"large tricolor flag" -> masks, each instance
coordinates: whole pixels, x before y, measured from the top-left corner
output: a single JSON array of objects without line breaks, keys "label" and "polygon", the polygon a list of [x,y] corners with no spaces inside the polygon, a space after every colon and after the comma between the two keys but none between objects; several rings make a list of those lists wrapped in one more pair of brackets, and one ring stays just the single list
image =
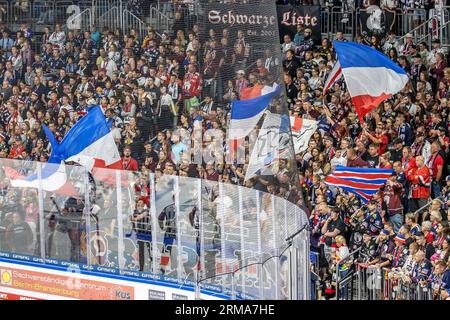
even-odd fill
[{"label": "large tricolor flag", "polygon": [[39,181],[39,174],[36,172],[30,176],[26,177],[22,176],[18,172],[11,168],[5,169],[6,175],[10,178],[11,186],[18,188],[38,188],[42,185],[42,189],[45,191],[56,192],[59,194],[76,195],[77,193],[73,186],[67,182],[67,177],[64,162],[59,163],[61,164],[48,163],[43,166],[41,170],[41,181]]},{"label": "large tricolor flag", "polygon": [[373,196],[385,183],[395,170],[390,169],[368,168],[361,168],[337,166],[334,172],[325,178],[325,183],[334,186],[339,187],[360,197],[364,202],[368,202]]},{"label": "large tricolor flag", "polygon": [[[66,169],[64,163],[70,161],[78,163],[85,167],[95,175],[95,170],[101,168],[122,169],[120,156],[109,126],[101,109],[102,108],[98,106],[91,109],[88,114],[78,121],[70,130],[59,144],[53,134],[46,126],[42,126],[52,146],[52,153],[47,164],[42,167],[41,174],[42,182],[39,181],[37,172],[30,176],[24,177],[12,178],[11,183],[13,187],[23,187],[38,188],[41,184],[44,191],[55,191],[66,185],[67,179]],[[105,180],[109,177],[104,177],[104,173],[99,170],[99,175]]]},{"label": "large tricolor flag", "polygon": [[307,149],[309,141],[311,137],[316,130],[318,126],[318,122],[314,120],[306,119],[298,117],[292,116],[290,117],[292,136],[294,146],[295,154],[297,154]]},{"label": "large tricolor flag", "polygon": [[44,126],[44,130],[52,146],[52,153],[48,163],[58,163],[61,161],[72,161],[80,164],[91,171],[94,167],[101,168],[106,168],[121,169],[121,158],[108,124],[100,106],[96,106],[89,111],[88,114],[78,121],[71,129],[60,143],[58,143],[49,129]]},{"label": "large tricolor flag", "polygon": [[398,65],[382,53],[368,46],[350,42],[333,41],[333,42],[347,87],[360,120],[363,121],[363,116],[379,106],[379,104],[404,88],[409,79],[407,73]]},{"label": "large tricolor flag", "polygon": [[267,108],[274,97],[280,94],[282,87],[275,83],[271,86],[262,86],[258,85],[251,88],[244,89],[241,95],[241,100],[232,101],[231,116],[228,135],[228,139],[238,139],[246,137],[250,133],[261,118]]},{"label": "large tricolor flag", "polygon": [[324,85],[323,94],[324,94],[342,77],[342,69],[338,60],[334,65],[333,69],[332,70],[328,75],[326,81]]}]

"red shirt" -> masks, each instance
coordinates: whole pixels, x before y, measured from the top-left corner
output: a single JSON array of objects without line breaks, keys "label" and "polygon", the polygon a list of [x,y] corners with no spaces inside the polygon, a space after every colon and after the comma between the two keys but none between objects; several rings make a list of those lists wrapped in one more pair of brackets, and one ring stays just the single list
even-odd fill
[{"label": "red shirt", "polygon": [[21,145],[18,147],[15,144],[11,149],[8,158],[13,159],[17,158],[17,157],[21,156],[21,154],[25,151],[25,147],[22,145]]},{"label": "red shirt", "polygon": [[439,154],[438,152],[430,157],[428,164],[428,166],[431,170],[431,175],[433,179],[436,179],[437,172],[438,166],[439,166],[443,167],[444,163],[444,161],[443,159]]},{"label": "red shirt", "polygon": [[430,169],[426,166],[421,167],[423,168],[418,168],[408,171],[407,176],[408,182],[409,180],[411,184],[412,196],[413,199],[428,199],[430,195],[430,184],[431,180],[430,175]]},{"label": "red shirt", "polygon": [[434,239],[434,234],[431,232],[429,232],[425,237],[427,243],[431,243],[429,244],[433,243]]},{"label": "red shirt", "polygon": [[127,160],[123,158],[121,159],[122,165],[124,170],[134,171],[138,171],[138,164],[136,160],[130,157],[131,158]]},{"label": "red shirt", "polygon": [[406,175],[408,175],[410,171],[411,171],[417,168],[416,162],[414,157],[412,157],[408,160],[404,158],[403,157],[401,161],[402,163],[402,167]]},{"label": "red shirt", "polygon": [[392,165],[389,163],[385,164],[387,165],[382,165],[380,164],[379,168],[381,168],[392,169]]},{"label": "red shirt", "polygon": [[215,171],[213,171],[210,175],[207,171],[206,174],[206,179],[212,181],[218,181],[219,179],[219,174]]},{"label": "red shirt", "polygon": [[194,96],[199,97],[201,93],[202,80],[200,74],[197,72],[193,73],[186,73],[183,84],[183,93],[185,98],[189,98],[194,97]]},{"label": "red shirt", "polygon": [[387,146],[389,142],[387,135],[383,135],[379,136],[375,135],[375,139],[376,138],[382,141],[381,142],[379,145],[378,152],[379,155],[383,155],[381,154],[385,153]]}]

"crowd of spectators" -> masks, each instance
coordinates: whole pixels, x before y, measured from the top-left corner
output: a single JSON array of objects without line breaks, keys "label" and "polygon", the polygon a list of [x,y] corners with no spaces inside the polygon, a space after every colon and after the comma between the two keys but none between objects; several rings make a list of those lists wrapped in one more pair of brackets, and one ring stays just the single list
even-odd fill
[{"label": "crowd of spectators", "polygon": [[[366,267],[390,267],[392,274],[401,273],[408,281],[433,288],[438,296],[448,294],[450,286],[449,254],[450,232],[450,167],[449,156],[450,80],[449,55],[436,39],[430,49],[425,42],[415,44],[410,34],[401,43],[393,32],[383,38],[358,36],[357,41],[383,52],[402,67],[412,79],[405,88],[367,115],[364,123],[359,122],[344,82],[339,80],[324,96],[323,85],[336,60],[331,40],[347,41],[341,32],[317,45],[312,41],[310,29],[300,26],[294,39],[284,34],[280,57],[277,48],[267,47],[263,53],[254,49],[241,30],[225,28],[219,32],[212,29],[202,36],[198,23],[188,25],[176,15],[173,32],[164,32],[160,37],[151,27],[142,42],[133,29],[127,35],[115,30],[101,29],[67,31],[57,24],[54,30],[47,26],[40,42],[42,46],[35,53],[29,45],[34,32],[26,23],[15,33],[2,26],[0,73],[0,158],[47,162],[51,149],[40,124],[47,125],[59,141],[89,108],[99,104],[112,124],[112,130],[126,170],[195,177],[251,187],[283,197],[307,207],[310,217],[312,250],[319,254],[321,284],[325,286],[337,261],[346,258],[357,246],[362,248],[355,260]],[[173,132],[177,128],[193,134],[195,128],[219,130],[225,138],[232,100],[238,99],[243,88],[273,82],[282,68],[289,114],[319,121],[318,129],[312,137],[307,150],[295,155],[297,174],[282,168],[277,176],[260,176],[244,182],[245,168],[243,164],[206,163],[196,164],[184,156],[192,140]],[[326,185],[324,179],[336,165],[395,169],[395,174],[367,205],[363,205],[357,196]],[[225,144],[218,146],[212,138],[206,144],[212,154],[219,148],[227,152]],[[300,190],[291,180],[298,174]],[[422,209],[433,198],[432,205]],[[241,147],[248,148],[247,141]]]},{"label": "crowd of spectators", "polygon": [[[442,47],[438,39],[433,40],[431,49],[425,42],[414,43],[409,33],[401,43],[392,32],[383,39],[359,36],[356,41],[383,52],[402,67],[410,77],[410,81],[403,90],[386,101],[366,116],[365,122],[361,123],[354,111],[349,94],[341,79],[323,96],[323,84],[336,59],[332,44],[329,39],[322,39],[321,45],[317,47],[309,40],[311,30],[305,29],[295,35],[300,42],[293,41],[286,34],[282,45],[286,88],[291,114],[319,121],[318,130],[313,136],[306,151],[295,155],[302,185],[308,187],[311,211],[312,249],[319,253],[322,280],[328,279],[330,269],[336,266],[336,262],[350,254],[355,249],[363,245],[361,252],[353,258],[366,267],[401,269],[410,254],[413,261],[402,270],[410,283],[448,290],[442,294],[447,295],[450,287],[449,254],[450,233],[449,222],[450,216],[449,125],[450,71],[447,51]],[[367,205],[363,205],[357,196],[326,185],[324,179],[336,165],[375,168],[392,168],[395,172],[386,184]],[[334,41],[347,41],[339,31],[335,36]],[[338,241],[338,236],[343,236],[345,241]],[[344,246],[351,250],[335,249]],[[427,207],[431,199],[434,199],[431,206]]]},{"label": "crowd of spectators", "polygon": [[[44,123],[60,142],[73,125],[94,106],[100,105],[112,127],[112,131],[121,156],[124,170],[137,171],[145,178],[134,184],[136,212],[127,212],[138,236],[149,232],[150,173],[154,173],[157,178],[164,174],[207,179],[210,183],[222,182],[256,188],[301,204],[301,197],[296,188],[297,182],[287,160],[280,162],[279,174],[258,177],[244,181],[246,168],[243,162],[217,162],[218,157],[224,157],[229,147],[225,142],[232,101],[239,98],[241,90],[258,84],[272,84],[281,73],[281,57],[275,54],[279,49],[276,43],[261,50],[253,48],[242,30],[225,28],[218,31],[212,29],[202,34],[199,25],[184,19],[177,10],[173,30],[159,34],[150,27],[142,40],[133,29],[124,35],[120,31],[107,29],[69,30],[58,24],[53,27],[46,26],[41,36],[26,23],[20,26],[20,30],[11,31],[5,23],[0,26],[1,39],[0,82],[0,157],[14,160],[47,162],[51,153],[51,146],[42,128]],[[36,225],[26,228],[35,218],[14,207],[14,199],[22,199],[22,191],[14,195],[12,187],[8,192],[7,179],[2,184],[3,196],[0,201],[13,211],[21,211],[16,217],[4,208],[1,216],[3,231],[14,234],[18,240],[0,241],[14,251],[14,243],[27,244],[27,254],[36,249]],[[73,209],[73,221],[79,221],[61,229],[62,222],[53,222],[51,215],[48,222],[52,229],[68,232],[71,244],[70,261],[79,262],[83,244],[81,228],[84,209],[70,207],[81,200],[70,197],[58,205],[62,208],[56,216],[65,215],[69,208]],[[143,269],[144,246],[141,238],[139,245],[139,269]],[[205,135],[202,142],[194,137],[199,131],[201,137],[208,129],[215,130],[215,135]],[[198,154],[195,143],[200,141],[202,157],[200,162],[194,160]],[[245,141],[236,148],[245,149],[248,157],[249,141]],[[146,207],[145,215],[137,210],[144,200]],[[36,194],[26,191],[23,196],[36,200]],[[44,203],[52,203],[47,196]],[[32,41],[39,46],[29,46]],[[21,246],[17,252],[25,252]],[[54,247],[48,249],[50,255]],[[5,177],[3,169],[0,176]]]}]

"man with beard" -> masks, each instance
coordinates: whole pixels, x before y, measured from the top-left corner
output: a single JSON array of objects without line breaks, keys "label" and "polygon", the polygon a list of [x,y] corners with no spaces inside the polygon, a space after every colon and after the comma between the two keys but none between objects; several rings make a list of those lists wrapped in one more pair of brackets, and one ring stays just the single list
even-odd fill
[{"label": "man with beard", "polygon": [[317,63],[313,60],[313,52],[311,51],[306,51],[304,55],[304,60],[302,64],[302,68],[304,69],[304,75],[306,79],[309,79],[310,78],[312,74],[312,70],[317,68],[318,67]]},{"label": "man with beard", "polygon": [[399,138],[398,138],[393,141],[393,148],[394,149],[390,150],[391,155],[390,159],[392,163],[393,162],[401,161],[403,154],[403,140]]},{"label": "man with beard", "polygon": [[407,178],[411,185],[411,191],[410,204],[409,209],[412,211],[416,210],[422,207],[426,204],[430,194],[430,185],[431,181],[430,172],[429,168],[425,164],[423,156],[418,156],[415,158],[417,167],[406,172]]},{"label": "man with beard", "polygon": [[312,51],[314,46],[314,42],[312,38],[312,31],[309,27],[304,30],[304,39],[296,49],[296,56],[300,58],[302,61],[305,57],[305,53],[308,51]]},{"label": "man with beard", "polygon": [[367,167],[369,166],[368,162],[367,162],[363,160],[359,157],[357,156],[356,152],[353,148],[349,148],[348,150],[347,148],[347,166],[350,167]]},{"label": "man with beard", "polygon": [[373,144],[372,143],[369,147],[368,154],[366,158],[366,160],[369,164],[369,167],[374,168],[378,167],[379,165],[379,156],[377,150],[377,145]]}]

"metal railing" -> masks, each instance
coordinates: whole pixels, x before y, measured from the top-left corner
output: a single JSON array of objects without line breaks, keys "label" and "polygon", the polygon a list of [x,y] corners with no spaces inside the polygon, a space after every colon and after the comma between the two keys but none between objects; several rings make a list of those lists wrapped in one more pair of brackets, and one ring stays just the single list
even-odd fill
[{"label": "metal railing", "polygon": [[[429,45],[427,46],[431,46],[431,42],[432,38],[429,27],[431,22],[432,22],[433,18],[430,18],[413,29],[407,32],[410,33],[413,37],[413,42],[415,43],[419,43],[423,41],[424,41]],[[406,36],[406,34],[405,34],[398,39],[402,44]]]},{"label": "metal railing", "polygon": [[[90,174],[83,167],[1,159],[0,176],[3,191],[0,195],[0,251],[2,259],[8,259],[9,263],[19,263],[21,259],[30,261],[38,259],[42,264],[64,265],[70,263],[84,270],[127,275],[140,279],[144,278],[178,285],[181,289],[212,290],[219,295],[237,299],[310,299],[309,235],[306,215],[300,208],[284,199],[255,190],[234,185],[198,179],[166,175],[160,176],[150,173],[100,169]],[[59,189],[39,178],[54,166],[59,167],[58,171],[65,176],[66,185]],[[30,185],[16,180],[16,172],[26,176],[37,173],[37,183]],[[25,229],[23,237],[18,238],[11,230],[18,222]]]},{"label": "metal railing", "polygon": [[90,30],[90,28],[93,24],[92,13],[91,9],[87,8],[78,14],[70,17],[67,20],[67,29],[84,30]]},{"label": "metal railing", "polygon": [[342,7],[335,7],[331,8],[327,8],[321,11],[321,33],[329,38],[338,32],[342,32],[346,35],[344,36],[353,38],[356,34],[356,30],[357,16],[356,11],[349,12],[345,12]]},{"label": "metal railing", "polygon": [[99,26],[99,28],[103,28],[105,27],[112,31],[118,30],[122,29],[122,11],[120,7],[118,7],[114,6],[107,11],[98,18],[97,22]]},{"label": "metal railing", "polygon": [[356,265],[356,270],[351,279],[353,285],[355,289],[352,293],[354,298],[358,300],[429,300],[438,299],[438,297],[433,295],[433,291],[429,283],[419,282],[412,281],[408,276],[403,274],[401,271],[384,268],[369,267],[359,264]]},{"label": "metal railing", "polygon": [[121,15],[122,17],[122,31],[125,33],[129,33],[133,29],[138,36],[139,40],[143,40],[146,34],[147,30],[147,26],[145,22],[131,12],[127,10],[124,10]]},{"label": "metal railing", "polygon": [[170,30],[171,22],[172,19],[168,16],[163,13],[163,12],[159,11],[157,7],[152,6],[150,9],[150,21],[151,21],[150,25],[152,25],[155,29],[161,33],[165,31],[166,31]]},{"label": "metal railing", "polygon": [[[403,37],[407,33],[412,33],[415,41],[425,41],[431,45],[431,41],[433,37],[439,37],[443,43],[448,43],[448,20],[449,13],[448,8],[443,8],[442,18],[434,16],[429,18],[427,16],[427,11],[423,9],[416,9],[405,12],[400,9],[396,9],[392,30]],[[353,39],[357,35],[362,34],[363,29],[361,15],[366,11],[359,9],[352,11],[346,12],[340,7],[327,8],[321,10],[321,33],[329,38],[338,32],[343,32],[346,37]],[[432,35],[432,20],[438,18],[442,21],[438,30],[439,34]]]},{"label": "metal railing", "polygon": [[335,266],[334,279],[333,278],[336,288],[336,297],[338,301],[343,298],[347,300],[347,299],[352,296],[347,293],[349,287],[351,293],[353,290],[353,283],[351,280],[353,276],[354,270],[353,262],[357,253],[359,252],[360,248],[359,248],[350,253],[350,255],[341,260],[337,262]]}]

